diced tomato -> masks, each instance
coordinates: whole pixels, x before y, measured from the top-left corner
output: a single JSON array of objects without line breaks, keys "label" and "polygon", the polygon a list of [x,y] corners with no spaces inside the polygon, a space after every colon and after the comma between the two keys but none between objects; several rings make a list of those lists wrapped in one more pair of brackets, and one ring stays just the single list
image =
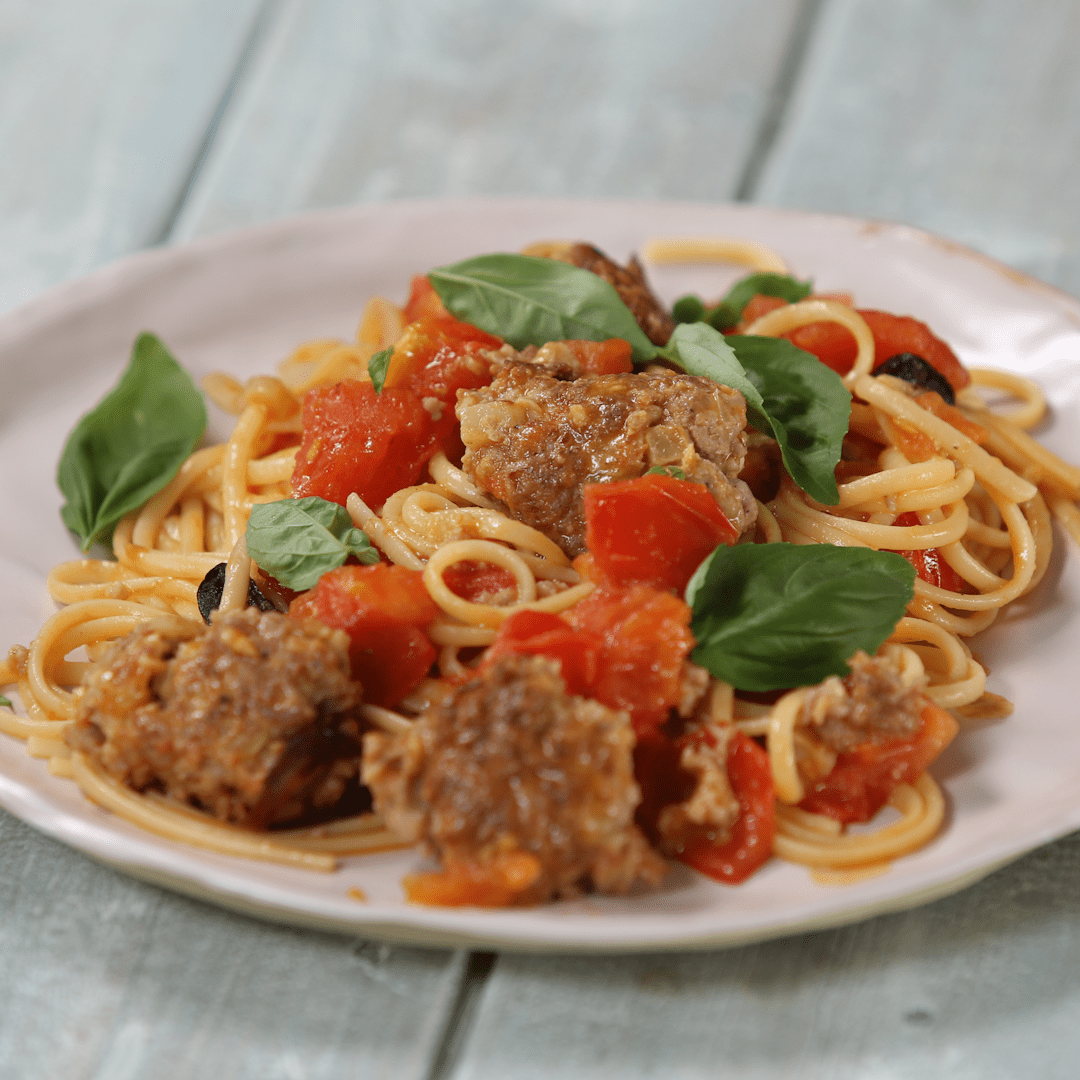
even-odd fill
[{"label": "diced tomato", "polygon": [[490,602],[491,597],[505,590],[515,588],[516,580],[511,572],[495,564],[470,560],[462,560],[453,564],[442,572],[443,581],[454,594],[471,602]]},{"label": "diced tomato", "polygon": [[[970,375],[948,345],[934,334],[925,324],[914,318],[868,309],[857,309],[868,325],[875,341],[875,369],[892,356],[906,352],[921,356],[945,378],[956,391],[970,384]],[[856,359],[857,345],[851,332],[834,322],[814,323],[782,335],[798,347],[812,354],[837,373],[843,375],[849,372]],[[750,303],[760,300],[758,316],[785,304],[773,298],[756,297]],[[751,321],[744,314],[744,323]]]},{"label": "diced tomato", "polygon": [[[902,550],[896,552],[912,564],[920,578],[928,583],[953,592],[961,593],[966,591],[967,583],[943,558],[938,548],[917,550]],[[916,513],[907,512],[897,517],[895,525],[906,527],[919,525],[920,521]]]},{"label": "diced tomato", "polygon": [[568,340],[563,343],[568,346],[580,365],[582,374],[607,374],[628,373],[632,371],[632,346],[622,338],[612,338],[604,341]]},{"label": "diced tomato", "polygon": [[420,572],[387,563],[368,566],[344,566],[323,575],[316,586],[293,601],[288,614],[297,619],[314,618],[328,626],[345,630],[351,637],[350,658],[353,676],[363,685],[365,702],[391,707],[413,690],[425,678],[435,658],[435,648],[424,630],[438,615],[438,609],[428,594]]},{"label": "diced tomato", "polygon": [[602,641],[596,674],[588,694],[608,707],[628,710],[637,733],[664,723],[680,696],[682,664],[695,643],[689,628],[691,610],[682,600],[669,593],[639,584],[619,588],[605,584],[567,611],[566,620],[572,627],[598,635]]},{"label": "diced tomato", "polygon": [[780,298],[758,293],[751,297],[744,308],[738,325],[744,328],[774,310],[787,306],[788,302]]},{"label": "diced tomato", "polygon": [[830,774],[811,785],[800,805],[805,810],[834,818],[844,824],[869,821],[882,807],[899,784],[913,782],[955,737],[959,726],[947,711],[928,701],[922,710],[919,730],[909,738],[865,743],[853,750],[839,755]]},{"label": "diced tomato", "polygon": [[403,310],[403,315],[406,325],[428,317],[452,319],[454,318],[445,307],[427,275],[416,275],[412,278],[410,294]]},{"label": "diced tomato", "polygon": [[939,418],[944,420],[969,438],[981,445],[989,437],[989,433],[985,427],[971,420],[955,407],[949,404],[935,391],[926,391],[915,398],[916,403]]},{"label": "diced tomato", "polygon": [[412,903],[437,906],[464,906],[503,907],[512,905],[540,877],[541,865],[535,856],[525,851],[515,850],[496,855],[490,860],[480,863],[448,860],[445,868],[440,871],[408,875],[403,878],[403,886],[407,899]]},{"label": "diced tomato", "polygon": [[697,842],[679,856],[681,861],[720,882],[733,885],[743,882],[771,856],[775,832],[775,801],[771,767],[767,752],[750,737],[741,732],[735,732],[730,739],[727,758],[727,771],[732,790],[740,804],[740,815],[732,827],[732,838],[726,843],[720,844],[704,840]]},{"label": "diced tomato", "polygon": [[502,656],[510,654],[542,655],[559,660],[568,694],[589,697],[598,671],[604,642],[600,635],[587,630],[573,628],[565,620],[554,614],[532,611],[521,611],[510,616],[504,621],[494,641],[485,652],[482,668],[486,669]]},{"label": "diced tomato", "polygon": [[414,391],[404,388],[377,393],[371,383],[348,379],[333,386],[316,388],[306,394],[303,406],[303,435],[292,479],[294,497],[317,496],[344,505],[349,494],[355,491],[368,503],[379,507],[392,492],[416,483],[426,462],[436,450],[433,420]]},{"label": "diced tomato", "polygon": [[585,485],[582,490],[586,525],[586,544],[602,577],[616,585],[640,582],[681,593],[698,565],[720,544],[733,545],[740,536],[704,485],[661,474],[649,474],[633,480]]}]

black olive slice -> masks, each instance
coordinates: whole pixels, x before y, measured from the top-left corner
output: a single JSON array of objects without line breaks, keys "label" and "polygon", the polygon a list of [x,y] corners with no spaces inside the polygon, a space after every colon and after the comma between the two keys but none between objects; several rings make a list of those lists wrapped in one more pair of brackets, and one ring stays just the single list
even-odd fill
[{"label": "black olive slice", "polygon": [[948,381],[927,361],[922,357],[912,353],[904,352],[892,356],[887,359],[873,371],[874,375],[888,374],[901,379],[915,386],[936,392],[950,405],[955,405],[955,393]]},{"label": "black olive slice", "polygon": [[[220,606],[226,578],[226,562],[221,562],[210,570],[201,582],[197,591],[197,604],[204,620],[209,626],[211,613]],[[262,612],[277,610],[274,604],[264,596],[254,581],[249,580],[247,605],[256,607]]]}]

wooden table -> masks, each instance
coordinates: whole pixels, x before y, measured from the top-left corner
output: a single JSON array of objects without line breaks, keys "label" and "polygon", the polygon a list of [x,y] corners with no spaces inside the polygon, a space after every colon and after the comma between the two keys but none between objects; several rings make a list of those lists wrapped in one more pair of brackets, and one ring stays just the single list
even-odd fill
[{"label": "wooden table", "polygon": [[[1080,64],[1080,7],[1069,0],[672,0],[662,5],[640,0],[366,0],[0,0],[0,309],[128,252],[314,208],[411,196],[520,194],[740,200],[901,220],[944,233],[1073,292],[1080,291]],[[927,1078],[1072,1077],[1079,1073],[1080,840],[1073,836],[1034,853],[954,898],[848,928],[702,955],[537,957],[408,949],[261,924],[123,878],[0,813],[0,1077],[113,1080],[224,1077],[260,1080],[581,1077]]]}]

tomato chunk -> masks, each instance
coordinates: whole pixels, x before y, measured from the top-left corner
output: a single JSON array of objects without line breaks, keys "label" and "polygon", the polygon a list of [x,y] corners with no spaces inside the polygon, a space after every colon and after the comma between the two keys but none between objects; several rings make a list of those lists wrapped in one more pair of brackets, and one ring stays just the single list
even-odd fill
[{"label": "tomato chunk", "polygon": [[741,883],[770,858],[775,834],[775,803],[772,773],[767,752],[750,737],[737,731],[731,738],[728,749],[727,768],[732,790],[740,804],[740,815],[732,827],[732,838],[724,844],[701,840],[678,856],[686,864],[722,883],[734,885]]},{"label": "tomato chunk", "polygon": [[661,474],[651,474],[632,480],[583,486],[587,546],[602,577],[616,585],[640,582],[681,593],[698,565],[720,544],[733,545],[740,536],[704,485]]},{"label": "tomato chunk", "polygon": [[297,619],[314,618],[328,626],[345,630],[351,637],[350,656],[353,677],[362,683],[365,702],[391,707],[413,690],[425,678],[436,656],[435,648],[424,630],[439,614],[427,591],[419,572],[386,563],[369,566],[344,566],[323,575],[316,586],[293,601],[288,614]]},{"label": "tomato chunk", "polygon": [[628,373],[632,372],[632,346],[622,338],[612,338],[604,341],[578,340],[567,340],[563,343],[569,348],[581,366],[582,374],[605,374]]},{"label": "tomato chunk", "polygon": [[437,906],[466,906],[503,907],[512,905],[540,875],[541,865],[536,857],[525,851],[516,850],[495,855],[492,859],[482,863],[451,861],[440,871],[408,875],[402,881],[407,899],[412,903]]},{"label": "tomato chunk", "polygon": [[503,623],[495,640],[485,654],[482,666],[485,670],[502,656],[510,654],[542,655],[559,660],[568,694],[578,696],[589,696],[597,675],[604,642],[600,635],[587,630],[576,629],[555,614],[531,611],[521,611],[510,616]]},{"label": "tomato chunk", "polygon": [[496,564],[466,560],[462,560],[454,563],[442,572],[443,581],[454,594],[471,602],[479,602],[490,603],[493,596],[508,589],[515,590],[516,580],[511,572]]},{"label": "tomato chunk", "polygon": [[[740,806],[740,814],[732,828],[731,838],[722,844],[702,838],[692,844],[677,857],[700,872],[726,884],[737,884],[745,880],[771,856],[775,829],[775,803],[772,773],[767,753],[752,738],[736,731],[729,742],[726,762],[729,781]],[[695,782],[680,766],[681,751],[687,739],[673,740],[658,729],[640,734],[634,754],[635,777],[643,794],[636,815],[637,824],[655,841],[657,837],[656,824],[663,807],[690,798]]]},{"label": "tomato chunk", "polygon": [[[902,550],[896,552],[912,564],[920,578],[928,583],[953,592],[961,593],[966,591],[967,583],[943,558],[938,548],[917,550]],[[920,525],[917,513],[907,512],[896,518],[895,525],[906,527]]]},{"label": "tomato chunk", "polygon": [[294,497],[317,496],[344,505],[349,494],[356,491],[365,502],[379,507],[393,491],[416,483],[435,449],[434,424],[417,395],[405,388],[377,393],[371,383],[348,379],[330,387],[313,388],[305,397],[303,407],[303,435],[292,479]]},{"label": "tomato chunk", "polygon": [[800,805],[803,809],[834,818],[844,824],[869,821],[882,807],[899,784],[913,782],[956,736],[958,725],[950,713],[928,701],[922,710],[919,730],[910,738],[866,743],[838,756],[835,765],[828,775],[811,785]]},{"label": "tomato chunk", "polygon": [[589,695],[609,707],[628,711],[637,733],[663,723],[680,697],[682,665],[695,642],[689,628],[691,611],[680,598],[646,585],[636,584],[620,588],[605,584],[566,612],[566,621],[575,629],[588,631],[602,639],[596,675],[590,686]]}]

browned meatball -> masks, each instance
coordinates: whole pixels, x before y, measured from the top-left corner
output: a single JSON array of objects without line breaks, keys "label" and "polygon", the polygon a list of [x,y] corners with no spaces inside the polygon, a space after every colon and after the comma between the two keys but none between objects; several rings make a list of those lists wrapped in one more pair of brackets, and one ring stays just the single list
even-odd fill
[{"label": "browned meatball", "polygon": [[632,256],[626,267],[622,267],[592,245],[585,243],[542,242],[525,249],[526,253],[540,255],[566,262],[594,273],[613,286],[647,337],[656,345],[665,345],[675,328],[674,320],[649,287],[643,270],[636,256]]},{"label": "browned meatball", "polygon": [[360,730],[352,711],[360,699],[360,687],[349,678],[348,635],[313,622],[300,623],[281,614],[247,610],[219,616],[210,627],[175,619],[146,624],[119,641],[90,672],[67,741],[110,775],[140,792],[151,788],[227,821],[259,828],[338,802],[350,782],[355,786],[359,770]]},{"label": "browned meatball", "polygon": [[921,692],[925,687],[925,677],[912,681],[905,677],[898,660],[892,655],[870,656],[859,650],[849,662],[850,674],[844,678],[830,677],[809,692],[802,708],[801,722],[816,729],[824,743],[836,752],[848,752],[861,743],[887,741],[913,734],[918,730],[925,699]]},{"label": "browned meatball", "polygon": [[588,886],[607,893],[626,893],[637,883],[657,885],[667,870],[663,861],[651,848],[632,820],[641,795],[633,775],[634,736],[627,714],[586,699],[568,696],[556,661],[543,657],[506,656],[481,675],[454,690],[401,735],[374,733],[365,736],[363,777],[388,824],[406,839],[423,840],[444,863],[481,865],[509,851],[524,851],[540,862],[540,876],[515,899],[523,904],[573,894]]},{"label": "browned meatball", "polygon": [[574,556],[585,550],[582,484],[633,479],[655,466],[679,466],[688,478],[706,484],[725,515],[740,532],[746,531],[756,519],[756,504],[747,486],[737,479],[746,455],[745,402],[740,393],[706,378],[663,370],[629,374],[588,375],[566,382],[530,364],[508,362],[488,387],[459,393],[457,413],[466,450],[462,465],[480,487],[499,500],[511,516],[543,532]]}]

